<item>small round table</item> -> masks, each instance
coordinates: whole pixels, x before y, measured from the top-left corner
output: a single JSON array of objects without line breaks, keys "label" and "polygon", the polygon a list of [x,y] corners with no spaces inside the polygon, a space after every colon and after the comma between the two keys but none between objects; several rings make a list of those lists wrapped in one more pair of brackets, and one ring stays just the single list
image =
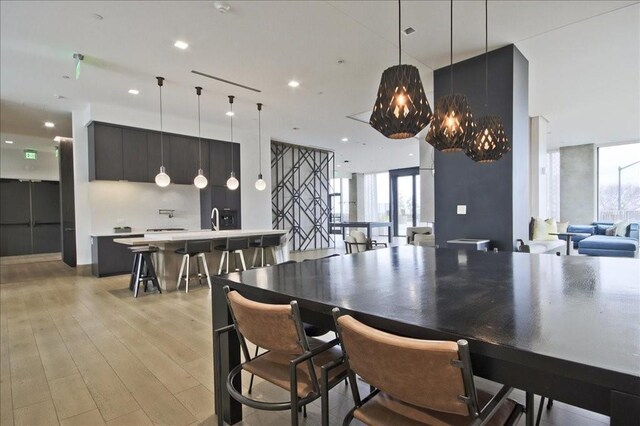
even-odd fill
[{"label": "small round table", "polygon": [[563,236],[566,237],[566,255],[570,255],[570,252],[572,237],[577,236],[584,235],[588,235],[584,233],[566,232],[559,232],[557,233],[549,233],[549,235]]}]

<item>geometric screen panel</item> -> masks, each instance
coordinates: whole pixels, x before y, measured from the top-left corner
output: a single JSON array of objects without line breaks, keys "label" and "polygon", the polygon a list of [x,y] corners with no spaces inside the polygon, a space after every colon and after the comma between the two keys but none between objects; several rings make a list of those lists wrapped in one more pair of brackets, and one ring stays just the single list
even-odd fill
[{"label": "geometric screen panel", "polygon": [[329,189],[330,180],[333,176],[334,164],[334,152],[271,141],[272,221],[273,229],[290,229],[289,234],[291,249],[297,251],[332,247],[334,243],[333,237],[329,232],[329,220],[330,216]]}]

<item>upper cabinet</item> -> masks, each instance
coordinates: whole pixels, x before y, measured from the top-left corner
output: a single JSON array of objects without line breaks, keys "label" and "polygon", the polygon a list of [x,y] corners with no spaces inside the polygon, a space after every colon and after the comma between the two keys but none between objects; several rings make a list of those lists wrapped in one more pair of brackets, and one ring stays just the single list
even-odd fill
[{"label": "upper cabinet", "polygon": [[[122,180],[134,182],[146,182],[153,183],[162,165],[171,178],[171,184],[192,185],[200,167],[209,181],[209,185],[225,186],[232,169],[232,156],[236,178],[240,179],[240,144],[207,139],[202,139],[200,146],[196,137],[164,133],[161,141],[160,132],[100,122],[91,122],[88,127],[89,143],[89,180]],[[201,150],[201,162],[198,154]]]}]

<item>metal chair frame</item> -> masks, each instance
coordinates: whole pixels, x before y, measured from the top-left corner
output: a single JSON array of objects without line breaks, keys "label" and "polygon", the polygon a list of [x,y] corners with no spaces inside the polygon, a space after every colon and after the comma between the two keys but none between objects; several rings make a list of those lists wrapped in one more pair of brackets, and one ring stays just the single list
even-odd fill
[{"label": "metal chair frame", "polygon": [[[209,289],[211,289],[212,285],[205,254],[205,251],[197,252],[193,252],[189,250],[190,246],[203,246],[208,244],[210,252],[210,246],[211,242],[208,240],[198,240],[196,241],[186,241],[184,247],[180,269],[176,286],[176,290],[179,290],[182,280],[185,280],[185,289],[188,294],[189,290],[189,282],[191,277],[190,272],[190,261],[191,257],[196,257],[196,268],[197,272],[195,276],[198,280],[199,284],[202,285],[202,279],[206,278]],[[200,263],[201,262],[205,273],[201,274]]]},{"label": "metal chair frame", "polygon": [[[291,301],[292,315],[296,328],[300,344],[304,353],[290,361],[290,401],[268,402],[251,399],[243,395],[241,391],[235,388],[234,383],[236,376],[242,372],[244,364],[240,364],[230,371],[226,381],[226,386],[230,396],[237,401],[244,405],[261,410],[276,411],[291,410],[291,426],[298,426],[298,411],[304,408],[306,413],[306,405],[327,393],[329,389],[344,379],[346,373],[340,374],[327,384],[327,388],[321,385],[317,377],[314,366],[313,357],[339,344],[337,338],[323,344],[312,350],[310,349],[307,337],[304,332],[303,325],[297,301]],[[233,324],[227,326],[214,331],[215,405],[219,426],[223,425],[221,402],[222,379],[221,362],[222,357],[221,348],[221,335],[235,331],[239,339],[242,352],[247,363],[253,359],[250,355],[245,338],[236,326],[237,322],[227,295],[230,291],[229,287],[225,285],[224,290]],[[297,367],[302,363],[306,363],[314,390],[305,398],[298,398],[297,382]],[[323,404],[322,417],[324,425],[329,419],[328,404]]]},{"label": "metal chair frame", "polygon": [[[222,251],[222,255],[220,261],[218,271],[218,275],[221,275],[222,273],[223,266],[225,266],[225,274],[229,274],[229,258],[232,253],[238,256],[241,262],[243,272],[247,270],[246,263],[244,258],[243,251],[244,250],[249,248],[249,242],[248,238],[227,238],[226,243],[226,249]],[[235,243],[243,241],[242,247],[235,249],[237,248],[230,247],[230,243]],[[246,247],[244,242],[246,239]]]},{"label": "metal chair frame", "polygon": [[[457,341],[460,359],[450,360],[453,366],[462,370],[462,375],[465,391],[465,395],[459,395],[458,399],[467,404],[470,418],[470,425],[479,426],[487,424],[491,418],[498,410],[500,406],[507,398],[513,389],[505,384],[481,410],[479,407],[473,374],[470,354],[467,340],[462,339]],[[363,399],[361,399],[354,372],[350,367],[348,354],[345,349],[342,333],[342,329],[338,323],[338,319],[341,315],[339,308],[334,308],[332,312],[337,329],[338,338],[340,342],[343,352],[344,363],[346,364],[348,377],[355,404],[355,406],[348,412],[343,421],[343,426],[349,425],[353,419],[355,411],[374,397],[380,390],[372,387],[372,392]],[[521,405],[519,409],[515,410],[505,424],[509,426],[515,425],[523,411]]]}]

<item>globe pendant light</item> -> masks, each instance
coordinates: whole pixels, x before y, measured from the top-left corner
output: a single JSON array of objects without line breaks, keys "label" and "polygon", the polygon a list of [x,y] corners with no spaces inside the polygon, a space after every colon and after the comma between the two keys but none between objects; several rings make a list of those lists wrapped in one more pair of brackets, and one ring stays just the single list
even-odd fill
[{"label": "globe pendant light", "polygon": [[258,178],[255,183],[255,188],[259,191],[263,191],[266,187],[266,183],[263,179],[261,168],[262,164],[262,158],[261,153],[262,155],[261,140],[261,115],[262,103],[257,103],[257,106],[259,118],[259,171]]},{"label": "globe pendant light", "polygon": [[197,188],[202,189],[206,187],[208,183],[207,178],[203,174],[202,166],[201,137],[201,131],[200,96],[202,91],[202,87],[195,87],[198,98],[198,146],[199,150],[198,152],[199,164],[198,175],[194,179],[194,184]]},{"label": "globe pendant light", "polygon": [[[231,172],[229,177],[226,183],[227,188],[231,190],[236,190],[239,186],[239,182],[235,175],[233,170],[234,160],[233,152],[234,150],[232,145],[231,150]],[[230,118],[231,138],[231,142],[233,142],[233,114],[228,114]],[[230,112],[233,113],[233,106],[234,96],[229,95]]]},{"label": "globe pendant light", "polygon": [[473,141],[475,125],[473,119],[473,115],[469,106],[466,96],[459,94],[454,94],[453,87],[453,0],[451,0],[450,13],[450,78],[451,90],[450,94],[442,97],[436,101],[433,120],[425,140],[436,149],[442,152],[451,152],[462,151]]},{"label": "globe pendant light", "polygon": [[[465,150],[466,155],[475,161],[481,163],[491,163],[500,159],[503,155],[511,150],[508,138],[506,135],[502,121],[498,116],[487,115],[478,119],[473,142]],[[488,109],[488,48],[488,0],[485,0],[485,110]]]},{"label": "globe pendant light", "polygon": [[159,172],[155,178],[155,182],[158,186],[162,187],[166,187],[170,184],[171,180],[169,176],[166,172],[164,165],[163,148],[163,127],[162,96],[162,89],[164,78],[162,77],[156,77],[159,88],[160,122],[160,132],[161,154],[161,164]]},{"label": "globe pendant light", "polygon": [[382,75],[375,104],[369,122],[372,127],[388,138],[395,139],[404,139],[413,137],[428,125],[432,118],[432,112],[422,84],[419,71],[415,66],[402,64],[401,59],[401,0],[398,0],[398,11],[399,61],[398,65],[387,68]]}]

